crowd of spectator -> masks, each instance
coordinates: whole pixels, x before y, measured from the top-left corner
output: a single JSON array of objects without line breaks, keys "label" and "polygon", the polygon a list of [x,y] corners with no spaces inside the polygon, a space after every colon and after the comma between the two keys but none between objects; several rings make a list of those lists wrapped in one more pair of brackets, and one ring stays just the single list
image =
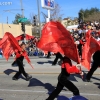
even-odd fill
[{"label": "crowd of spectator", "polygon": [[86,37],[85,39],[86,33],[89,29],[90,31],[91,29],[91,31],[90,35],[96,39],[94,40],[100,41],[100,24],[98,22],[92,23],[93,22],[88,22],[86,23],[81,23],[76,29],[72,29],[71,32],[71,34],[77,46],[80,58],[82,57],[82,51],[83,47],[86,42]]},{"label": "crowd of spectator", "polygon": [[[98,42],[100,39],[100,24],[97,22],[94,23],[90,22],[86,22],[88,23],[83,23],[79,25],[76,29],[72,29],[71,32],[71,34],[74,40],[77,45],[78,49],[80,48],[80,50],[86,41],[85,40],[85,35],[88,30],[91,30],[91,36],[93,36]],[[46,55],[44,51],[43,51],[38,48],[37,48],[36,44],[39,40],[39,38],[35,37],[34,38],[27,41],[26,44],[26,50],[28,54],[28,56],[45,56]],[[0,48],[0,55],[2,55],[2,51]],[[22,41],[17,41],[19,42],[19,46]],[[79,51],[80,57],[81,55],[81,53],[83,53]],[[10,55],[13,56],[15,56],[15,54]]]},{"label": "crowd of spectator", "polygon": [[37,47],[36,45],[39,40],[39,38],[38,38],[34,37],[36,38],[31,39],[26,42],[26,49],[28,56],[44,56],[45,55],[43,51],[38,48]]},{"label": "crowd of spectator", "polygon": [[71,35],[72,35],[75,41],[81,39],[79,38],[85,37],[86,32],[89,30],[91,30],[91,34],[98,42],[100,39],[100,26],[99,22],[91,23],[93,22],[88,22],[86,23],[81,23],[76,29],[72,29],[71,31]]}]

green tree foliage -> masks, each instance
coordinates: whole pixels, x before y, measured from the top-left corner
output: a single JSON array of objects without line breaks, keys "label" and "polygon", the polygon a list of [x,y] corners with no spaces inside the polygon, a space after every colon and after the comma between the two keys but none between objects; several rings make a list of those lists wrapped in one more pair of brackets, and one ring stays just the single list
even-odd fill
[{"label": "green tree foliage", "polygon": [[[98,18],[96,17],[93,18],[93,20],[89,18],[94,16],[95,13],[96,15],[100,13],[100,9],[99,9],[95,7],[96,8],[86,9],[84,10],[82,9],[78,12],[82,14],[82,15],[83,20],[85,21],[89,21],[98,20]],[[79,17],[80,17],[80,16],[79,15]]]},{"label": "green tree foliage", "polygon": [[[19,24],[18,19],[23,17],[22,16],[22,15],[18,13],[18,14],[15,15],[15,20],[11,22],[14,24]],[[32,23],[28,20],[28,21],[24,23],[30,25]]]}]

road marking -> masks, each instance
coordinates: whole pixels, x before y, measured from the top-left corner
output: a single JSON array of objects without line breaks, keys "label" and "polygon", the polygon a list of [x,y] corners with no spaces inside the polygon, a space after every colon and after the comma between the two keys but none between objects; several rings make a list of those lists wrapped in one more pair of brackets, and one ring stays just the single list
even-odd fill
[{"label": "road marking", "polygon": [[[24,92],[37,93],[47,93],[47,92],[48,91],[38,91],[26,90],[17,90],[5,89],[0,89],[0,91],[13,92]],[[100,94],[96,94],[88,93],[80,93],[81,95],[90,96],[100,96]],[[67,92],[61,92],[61,94],[71,94],[73,93]],[[49,93],[50,93],[52,92],[48,92]]]},{"label": "road marking", "polygon": [[[100,94],[96,94],[88,93],[80,93],[81,95],[90,96],[100,96]],[[61,94],[73,94],[71,93],[61,92]]]}]

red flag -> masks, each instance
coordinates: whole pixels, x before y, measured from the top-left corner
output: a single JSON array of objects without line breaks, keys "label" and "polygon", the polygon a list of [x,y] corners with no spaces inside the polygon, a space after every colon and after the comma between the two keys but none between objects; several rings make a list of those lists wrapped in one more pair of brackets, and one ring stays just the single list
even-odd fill
[{"label": "red flag", "polygon": [[[93,37],[86,35],[87,37],[86,38],[87,40],[85,41],[87,41],[84,46],[83,48],[82,57],[82,62],[81,60],[82,65],[88,69],[89,71],[90,69],[91,57],[94,52],[98,50],[100,50],[100,45],[99,44]],[[90,30],[85,34],[89,34],[91,31]]]},{"label": "red flag", "polygon": [[[24,40],[24,34],[18,36],[17,35],[16,40]],[[25,39],[27,40],[35,38],[33,37],[35,36],[31,36],[27,34],[25,34]]]},{"label": "red flag", "polygon": [[0,47],[2,48],[3,54],[7,61],[8,59],[11,54],[11,52],[16,50],[17,48],[20,52],[21,50],[21,49],[18,43],[14,37],[11,35],[13,34],[11,34],[7,32],[6,32],[3,38],[0,42]]},{"label": "red flag", "polygon": [[[21,52],[22,52],[22,50],[19,45],[17,41],[13,36],[11,33],[7,32],[6,32],[3,38],[0,42],[0,48],[2,49],[4,57],[5,57],[7,61],[12,52],[15,52],[17,50]],[[33,69],[33,66],[32,66],[29,58],[28,57],[26,52],[25,52],[21,54],[25,57],[27,61],[31,66]]]},{"label": "red flag", "polygon": [[50,21],[52,22],[48,22],[47,25],[46,23],[42,31],[42,35],[38,44],[36,45],[41,49],[47,51],[55,52],[59,52],[65,55],[71,59],[79,63],[79,61],[80,63],[79,58],[76,45],[74,42],[74,41],[71,35],[70,34],[62,24],[58,22],[56,22]]}]

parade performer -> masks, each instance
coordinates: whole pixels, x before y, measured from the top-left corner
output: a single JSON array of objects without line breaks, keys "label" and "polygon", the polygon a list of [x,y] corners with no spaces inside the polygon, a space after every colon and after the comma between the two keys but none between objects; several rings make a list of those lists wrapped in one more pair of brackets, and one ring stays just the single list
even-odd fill
[{"label": "parade performer", "polygon": [[[23,62],[24,56],[27,56],[27,54],[25,50],[25,48],[26,48],[24,43],[21,44],[22,51],[21,52],[17,50],[16,53],[16,62],[18,66],[19,70],[13,77],[12,79],[14,80],[18,80],[19,77],[21,73],[25,76],[27,82],[28,81],[33,77],[31,76],[30,76],[25,72]],[[29,62],[31,61],[27,58]]]},{"label": "parade performer", "polygon": [[46,100],[54,100],[59,93],[60,93],[64,86],[70,90],[72,93],[73,91],[73,95],[75,95],[73,96],[80,95],[78,88],[70,81],[68,80],[68,76],[69,77],[71,73],[75,73],[83,75],[82,74],[84,73],[80,70],[82,69],[77,67],[78,66],[73,66],[71,61],[68,57],[64,57],[63,60],[62,64],[61,65],[61,72],[59,76],[58,77],[58,81],[56,89],[54,90]]},{"label": "parade performer", "polygon": [[93,55],[93,62],[91,66],[91,68],[88,72],[86,76],[86,77],[85,81],[88,82],[92,82],[90,80],[93,74],[100,65],[100,50],[96,51]]},{"label": "parade performer", "polygon": [[61,62],[63,58],[62,54],[59,53],[61,52],[56,52],[58,53],[55,53],[56,58],[54,60],[52,64],[52,65],[56,65],[59,58]]},{"label": "parade performer", "polygon": [[29,58],[28,57],[28,56],[25,50],[25,43],[23,43],[19,46],[18,42],[16,40],[11,33],[7,32],[6,32],[3,38],[0,42],[0,47],[2,50],[3,51],[3,55],[6,59],[7,61],[11,55],[11,54],[13,51],[16,55],[16,59],[15,59],[18,65],[19,69],[19,70],[14,76],[12,79],[14,80],[18,80],[18,78],[21,73],[25,76],[27,81],[31,79],[32,77],[33,76],[29,76],[25,71],[23,65],[23,61],[24,57],[25,57],[27,61],[30,65],[32,67],[33,69],[33,67]]},{"label": "parade performer", "polygon": [[68,80],[68,76],[69,78],[70,73],[80,73],[83,79],[83,72],[81,70],[81,66],[79,70],[76,66],[72,66],[71,60],[75,61],[78,65],[80,62],[80,61],[78,53],[77,47],[69,31],[67,31],[65,27],[59,22],[49,21],[51,22],[46,23],[43,28],[42,31],[41,37],[39,43],[38,41],[37,47],[41,49],[41,50],[54,52],[55,53],[59,52],[61,54],[67,56],[65,57],[64,57],[62,65],[62,70],[60,75],[59,75],[57,87],[51,94],[47,99],[48,100],[54,100],[54,99],[60,92],[63,88],[64,86],[69,89],[69,90],[73,92],[74,95],[78,95],[80,94],[78,89],[77,88],[72,82]]}]

